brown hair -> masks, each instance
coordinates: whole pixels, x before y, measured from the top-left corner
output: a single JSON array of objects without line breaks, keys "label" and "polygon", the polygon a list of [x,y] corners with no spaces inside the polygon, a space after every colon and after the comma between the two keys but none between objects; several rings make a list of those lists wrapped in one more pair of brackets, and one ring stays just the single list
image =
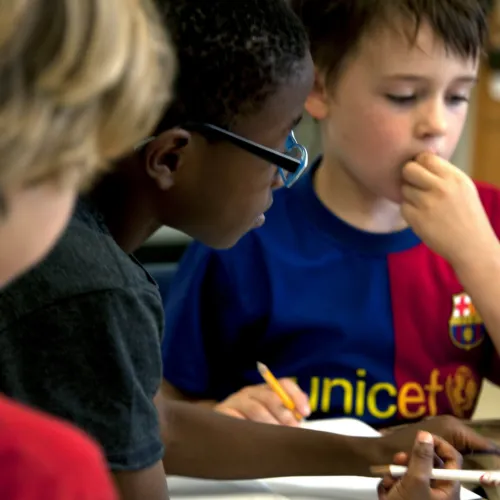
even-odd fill
[{"label": "brown hair", "polygon": [[50,180],[75,179],[74,173],[81,179],[87,179],[109,160],[128,151],[155,126],[169,97],[174,68],[174,61],[161,24],[151,0],[50,0],[50,8],[44,0],[0,0],[0,189],[12,185],[25,185]]},{"label": "brown hair", "polygon": [[490,6],[489,0],[289,0],[293,9],[301,19],[308,33],[312,55],[316,65],[329,78],[335,78],[341,71],[344,64],[356,51],[365,36],[376,29],[387,27],[401,31],[408,37],[410,43],[414,43],[422,22],[428,22],[434,32],[444,43],[447,49],[465,58],[475,58],[481,53],[487,33],[487,12]]}]

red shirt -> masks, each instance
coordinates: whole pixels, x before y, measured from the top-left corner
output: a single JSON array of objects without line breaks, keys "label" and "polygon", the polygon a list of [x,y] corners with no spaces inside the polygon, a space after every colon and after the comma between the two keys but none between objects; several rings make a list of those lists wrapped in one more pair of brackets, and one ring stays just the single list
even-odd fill
[{"label": "red shirt", "polygon": [[117,500],[117,495],[114,490],[104,459],[98,447],[80,431],[67,424],[38,412],[24,407],[0,396],[0,498],[7,500]]}]

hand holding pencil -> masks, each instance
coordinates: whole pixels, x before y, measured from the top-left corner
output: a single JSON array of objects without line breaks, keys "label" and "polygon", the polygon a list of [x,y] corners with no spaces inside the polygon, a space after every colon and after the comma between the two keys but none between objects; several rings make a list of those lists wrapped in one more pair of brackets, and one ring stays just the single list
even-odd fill
[{"label": "hand holding pencil", "polygon": [[298,426],[301,420],[310,414],[308,397],[293,380],[286,378],[277,380],[265,365],[258,363],[258,369],[263,378],[265,383],[246,387],[233,394],[219,404],[214,407],[216,411],[235,417],[266,423],[293,426]]},{"label": "hand holding pencil", "polygon": [[460,483],[456,481],[435,480],[431,482],[433,463],[435,453],[444,462],[443,469],[456,473],[461,467],[461,456],[450,444],[438,437],[434,436],[427,432],[420,432],[417,436],[414,447],[410,456],[404,453],[397,454],[394,458],[394,465],[408,465],[407,471],[401,479],[393,477],[390,472],[395,467],[373,467],[372,472],[377,475],[382,473],[386,475],[379,485],[378,492],[379,500],[460,500]]}]

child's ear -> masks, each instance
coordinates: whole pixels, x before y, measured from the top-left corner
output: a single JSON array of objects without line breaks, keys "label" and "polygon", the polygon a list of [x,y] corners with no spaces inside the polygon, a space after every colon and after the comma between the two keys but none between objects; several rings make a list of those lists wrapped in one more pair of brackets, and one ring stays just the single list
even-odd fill
[{"label": "child's ear", "polygon": [[315,71],[315,76],[313,88],[307,98],[305,105],[306,110],[314,119],[319,120],[325,119],[328,113],[327,92],[324,74],[316,68]]},{"label": "child's ear", "polygon": [[181,164],[184,151],[191,139],[190,133],[182,129],[171,129],[161,134],[147,145],[145,153],[146,170],[148,174],[155,182],[161,190],[169,189],[174,183],[175,174]]}]

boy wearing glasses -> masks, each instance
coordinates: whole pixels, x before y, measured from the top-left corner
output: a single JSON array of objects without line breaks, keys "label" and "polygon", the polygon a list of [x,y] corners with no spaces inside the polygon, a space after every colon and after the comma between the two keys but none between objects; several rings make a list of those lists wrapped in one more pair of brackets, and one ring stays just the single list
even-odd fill
[{"label": "boy wearing glasses", "polygon": [[[157,0],[178,55],[179,68],[174,101],[153,134],[79,202],[66,234],[45,261],[0,295],[0,363],[3,368],[0,389],[10,395],[76,423],[101,443],[123,499],[165,500],[165,473],[218,478],[245,478],[289,475],[368,474],[369,465],[389,463],[397,451],[411,451],[417,428],[411,427],[380,439],[354,438],[261,424],[227,417],[189,403],[169,401],[161,383],[160,341],[163,330],[163,307],[155,282],[130,254],[163,223],[182,230],[212,246],[222,248],[231,246],[246,232],[263,223],[263,214],[272,202],[272,188],[281,184],[279,170],[289,186],[304,171],[306,155],[289,134],[301,114],[313,82],[313,68],[306,35],[298,20],[282,0],[243,0],[227,8],[226,0]],[[443,422],[428,426],[462,448],[491,450],[493,445],[454,422]],[[185,366],[197,370],[188,358]]]},{"label": "boy wearing glasses", "polygon": [[320,122],[324,153],[292,190],[278,191],[264,227],[248,235],[233,249],[218,253],[196,242],[188,251],[172,287],[166,310],[166,327],[163,347],[164,375],[173,398],[199,401],[224,413],[261,422],[297,425],[297,421],[262,381],[255,362],[264,361],[282,381],[304,417],[319,418],[347,416],[361,419],[377,428],[443,414],[468,419],[473,412],[484,376],[498,381],[496,352],[500,349],[500,318],[496,308],[498,251],[497,239],[483,210],[490,214],[495,231],[500,231],[498,189],[474,184],[448,161],[456,147],[466,116],[469,96],[474,85],[487,24],[485,6],[479,1],[453,0],[440,1],[295,0],[291,3],[307,29],[318,74],[305,108]]}]

